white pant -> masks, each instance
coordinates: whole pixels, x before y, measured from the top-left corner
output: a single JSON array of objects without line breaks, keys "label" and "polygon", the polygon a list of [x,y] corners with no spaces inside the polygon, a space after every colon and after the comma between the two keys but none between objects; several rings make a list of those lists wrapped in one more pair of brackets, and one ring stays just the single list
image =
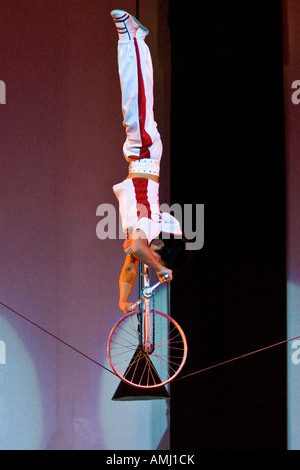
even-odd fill
[{"label": "white pant", "polygon": [[158,194],[159,188],[158,183],[150,179],[142,178],[129,178],[118,184],[113,186],[114,192],[119,202],[119,208],[122,224],[123,233],[131,235],[138,228],[144,231],[149,243],[162,232],[178,235],[182,235],[179,221],[175,219],[172,215],[160,211]]},{"label": "white pant", "polygon": [[[150,51],[144,40],[135,38],[131,40],[118,42],[118,60],[120,80],[122,95],[122,109],[127,137],[123,147],[124,155],[127,161],[133,161],[138,165],[144,165],[143,159],[149,159],[149,164],[154,166],[151,160],[160,161],[162,154],[162,143],[153,114],[153,69]],[[181,235],[180,223],[170,214],[159,212],[159,185],[155,181],[145,178],[130,178],[114,186],[113,189],[118,200],[123,232],[132,234],[139,227],[146,235],[149,243],[158,236],[161,231]],[[142,173],[142,168],[137,172]]]},{"label": "white pant", "polygon": [[153,108],[153,70],[151,55],[148,47],[144,40],[135,38],[131,40],[118,42],[118,63],[122,97],[123,124],[126,129],[126,133],[127,137],[123,147],[124,155],[127,161],[138,160],[145,158],[150,158],[160,161],[162,154],[162,144],[161,140],[154,117]]}]

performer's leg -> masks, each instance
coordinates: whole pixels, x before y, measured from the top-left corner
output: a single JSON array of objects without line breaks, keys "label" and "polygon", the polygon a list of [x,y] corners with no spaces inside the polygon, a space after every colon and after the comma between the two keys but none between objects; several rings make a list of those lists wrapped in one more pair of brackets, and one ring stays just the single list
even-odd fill
[{"label": "performer's leg", "polygon": [[160,136],[157,130],[157,125],[154,119],[153,106],[153,69],[151,55],[148,47],[144,40],[147,30],[133,21],[129,14],[126,22],[117,21],[116,25],[119,33],[118,52],[118,63],[122,96],[122,110],[124,119],[123,123],[126,129],[127,138],[123,148],[125,156],[127,160],[133,160],[145,158],[151,158],[160,160],[162,152],[162,145]]}]

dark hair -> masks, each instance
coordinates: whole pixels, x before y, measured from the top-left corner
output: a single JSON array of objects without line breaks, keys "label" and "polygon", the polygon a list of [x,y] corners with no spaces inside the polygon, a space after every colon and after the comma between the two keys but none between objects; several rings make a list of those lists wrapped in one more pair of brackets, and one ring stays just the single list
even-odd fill
[{"label": "dark hair", "polygon": [[176,273],[182,269],[186,263],[187,255],[185,247],[185,240],[182,238],[175,238],[171,236],[171,238],[164,238],[162,233],[160,237],[164,241],[164,246],[159,250],[157,250],[157,253],[160,254],[162,260],[166,266],[166,267],[170,269]]}]

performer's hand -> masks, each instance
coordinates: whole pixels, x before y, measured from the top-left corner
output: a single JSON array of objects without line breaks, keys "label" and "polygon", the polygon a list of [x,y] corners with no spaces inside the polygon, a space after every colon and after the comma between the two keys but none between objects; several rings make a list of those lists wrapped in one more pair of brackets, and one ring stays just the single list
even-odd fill
[{"label": "performer's hand", "polygon": [[173,279],[172,270],[169,269],[164,267],[163,269],[162,269],[158,272],[157,273],[158,279],[159,277],[160,282],[169,282]]},{"label": "performer's hand", "polygon": [[133,305],[135,304],[127,302],[123,301],[125,302],[119,302],[119,305],[121,312],[122,310],[125,315],[132,311],[136,310],[136,308],[132,309],[134,310],[129,310],[129,308]]}]

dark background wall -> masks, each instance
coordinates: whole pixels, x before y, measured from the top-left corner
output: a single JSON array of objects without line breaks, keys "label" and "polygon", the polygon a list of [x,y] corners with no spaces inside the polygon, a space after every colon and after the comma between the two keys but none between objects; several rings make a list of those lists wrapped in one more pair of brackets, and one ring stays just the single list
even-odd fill
[{"label": "dark background wall", "polygon": [[[282,1],[266,0],[244,2],[211,0],[199,2],[192,10],[185,9],[180,1],[170,0],[170,20],[172,53],[171,172],[171,202],[205,204],[205,240],[203,249],[193,252],[193,260],[188,272],[174,280],[172,291],[172,314],[186,331],[189,347],[189,355],[184,375],[286,339],[285,224],[285,173],[282,38]],[[280,346],[177,382],[172,384],[171,443],[173,449],[280,449],[286,447],[286,347]]]},{"label": "dark background wall", "polygon": [[[299,208],[300,194],[300,146],[299,91],[300,64],[299,55],[300,33],[300,4],[295,0],[283,0],[284,49],[285,120],[286,140],[286,183],[287,205],[287,238],[286,242],[287,262],[287,312],[288,338],[294,338],[299,335],[300,327],[299,311],[300,307],[300,266],[299,262],[300,248],[300,212]],[[300,342],[298,338],[288,343],[288,449],[293,450],[300,449],[300,416],[299,399],[300,377],[299,371],[300,365]]]}]

